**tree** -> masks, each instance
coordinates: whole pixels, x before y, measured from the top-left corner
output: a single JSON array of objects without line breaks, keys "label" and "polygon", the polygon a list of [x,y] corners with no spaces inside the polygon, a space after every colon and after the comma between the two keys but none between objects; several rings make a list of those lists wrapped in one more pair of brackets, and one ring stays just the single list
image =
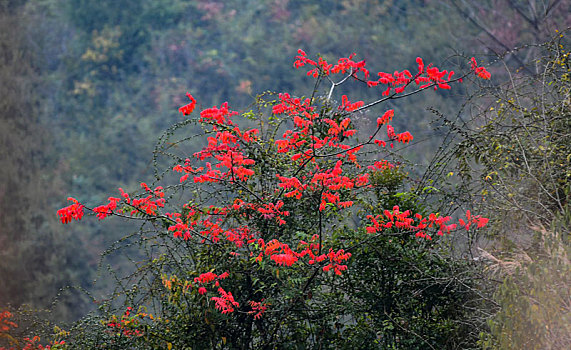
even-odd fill
[{"label": "tree", "polygon": [[[114,215],[143,222],[139,233],[125,238],[126,245],[139,244],[147,255],[135,273],[119,281],[115,295],[123,296],[127,308],[123,314],[113,315],[114,303],[103,302],[104,322],[89,322],[85,332],[80,324],[70,337],[71,343],[94,347],[105,342],[106,346],[247,348],[343,347],[422,348],[430,347],[465,348],[466,343],[450,341],[450,336],[465,336],[470,332],[459,323],[467,311],[455,308],[469,301],[474,290],[469,281],[470,268],[445,253],[435,239],[457,229],[482,228],[488,220],[469,212],[454,225],[451,217],[430,211],[430,203],[417,200],[422,189],[407,188],[407,168],[391,157],[395,145],[410,143],[413,137],[408,131],[396,132],[392,124],[394,109],[384,110],[366,135],[358,137],[358,129],[367,125],[365,114],[384,102],[399,99],[433,88],[447,89],[470,73],[488,80],[489,74],[472,59],[472,71],[459,77],[417,59],[417,72],[378,73],[373,80],[364,61],[354,61],[352,55],[332,65],[322,58],[314,61],[299,49],[294,67],[309,67],[308,75],[316,81],[310,97],[293,97],[287,93],[259,95],[252,110],[243,114],[244,124],[235,121],[237,113],[224,104],[203,110],[198,119],[188,119],[175,125],[164,135],[156,151],[156,163],[162,155],[170,159],[172,169],[180,174],[179,185],[159,186],[157,181],[168,179],[158,173],[154,186],[141,183],[142,192],[135,196],[120,189],[120,197],[109,197],[107,204],[91,208],[70,197],[71,204],[57,212],[63,223],[81,219],[87,209],[102,219]],[[382,96],[370,103],[352,102],[345,94],[335,103],[334,92],[352,80],[378,90]],[[199,122],[209,143],[190,157],[183,145],[189,138],[184,129]],[[197,102],[189,93],[190,103],[180,108],[183,115],[191,115]],[[462,270],[466,279],[452,276]]]}]

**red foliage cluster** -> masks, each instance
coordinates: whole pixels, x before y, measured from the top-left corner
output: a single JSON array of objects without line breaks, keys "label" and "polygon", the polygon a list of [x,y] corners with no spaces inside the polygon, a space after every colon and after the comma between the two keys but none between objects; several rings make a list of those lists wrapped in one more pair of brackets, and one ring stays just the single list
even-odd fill
[{"label": "red foliage cluster", "polygon": [[0,333],[7,333],[12,328],[17,328],[18,326],[15,322],[8,320],[14,316],[10,312],[6,310],[1,312],[0,313]]},{"label": "red foliage cluster", "polygon": [[68,223],[72,221],[72,219],[76,220],[80,220],[84,214],[83,210],[84,206],[75,199],[69,196],[67,200],[73,202],[73,204],[58,210],[57,213],[61,220],[64,224]]},{"label": "red foliage cluster", "polygon": [[476,61],[474,57],[472,57],[471,60],[471,68],[477,76],[483,79],[485,79],[487,80],[491,78],[491,75],[484,67],[478,66]]},{"label": "red foliage cluster", "polygon": [[183,115],[190,115],[193,111],[194,110],[196,105],[196,101],[194,97],[189,93],[187,93],[187,96],[191,101],[192,102],[188,104],[179,108],[179,112],[183,113]]}]

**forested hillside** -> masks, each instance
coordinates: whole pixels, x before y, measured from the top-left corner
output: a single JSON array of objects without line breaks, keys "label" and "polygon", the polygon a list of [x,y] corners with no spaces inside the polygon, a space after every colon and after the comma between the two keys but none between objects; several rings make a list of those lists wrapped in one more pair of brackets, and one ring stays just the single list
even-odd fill
[{"label": "forested hillside", "polygon": [[[84,218],[82,222],[63,226],[55,213],[70,195],[91,209],[120,196],[117,188],[142,196],[141,181],[155,188],[162,180],[176,184],[179,178],[165,173],[205,146],[201,133],[218,131],[196,121],[168,129],[184,120],[178,108],[189,103],[187,92],[197,101],[196,112],[228,102],[230,109],[250,119],[240,128],[269,127],[276,121],[266,119],[284,91],[301,98],[314,97],[325,116],[339,108],[351,113],[343,97],[368,102],[386,96],[375,86],[350,78],[328,96],[327,79],[318,80],[291,66],[300,48],[316,61],[318,57],[334,64],[341,56],[366,65],[371,72],[420,71],[417,57],[465,78],[446,88],[383,101],[381,110],[357,110],[350,125],[365,135],[374,133],[385,110],[394,110],[393,128],[399,132],[410,131],[415,139],[400,145],[389,132],[386,158],[399,166],[375,178],[377,191],[362,200],[365,210],[386,210],[398,205],[419,213],[458,216],[470,209],[490,220],[488,227],[454,234],[437,242],[424,242],[414,235],[392,240],[391,233],[365,249],[353,248],[354,272],[339,280],[314,277],[309,282],[340,291],[315,295],[314,304],[329,306],[307,314],[286,305],[281,309],[293,313],[267,321],[270,325],[304,319],[310,326],[268,336],[262,325],[246,344],[232,338],[245,330],[215,315],[210,328],[176,329],[186,337],[144,340],[156,348],[184,344],[194,337],[198,347],[268,347],[295,334],[309,342],[366,348],[370,342],[395,348],[522,348],[528,343],[568,345],[569,294],[556,297],[556,289],[569,289],[569,145],[569,33],[564,32],[571,24],[571,0],[532,1],[330,0],[316,1],[278,0],[265,1],[223,0],[9,0],[0,3],[0,310],[11,310],[22,326],[14,334],[14,339],[53,328],[39,319],[75,329],[77,346],[93,346],[105,331],[87,324],[116,315],[121,320],[120,307],[145,300],[122,279],[145,267],[155,280],[172,281],[175,272],[192,274],[228,256],[219,252],[196,266],[175,266],[153,260],[166,248],[179,253],[180,243],[164,243],[157,251],[138,221]],[[356,210],[339,221],[355,234],[351,244],[340,228],[331,229],[331,249],[365,245],[365,215]],[[313,208],[310,202],[296,207],[305,228],[282,233],[307,241],[316,221],[324,227],[343,215],[333,209],[328,219],[305,213]],[[161,310],[182,324],[192,324],[201,310],[172,311],[181,306],[164,295],[156,295]],[[298,285],[275,287],[271,270],[260,272],[261,289],[289,298]],[[287,166],[282,158],[251,152],[283,174]],[[191,189],[183,186],[180,193],[173,190],[168,200],[182,205]],[[545,321],[561,320],[538,339],[527,339],[529,328],[542,335]],[[484,66],[493,78],[486,81],[471,73]],[[367,308],[369,300],[386,298],[383,308]],[[296,270],[290,277],[302,281],[305,272]],[[545,309],[524,300],[531,294]],[[361,313],[363,318],[351,321],[345,314]],[[232,188],[223,200],[241,196]],[[123,338],[116,346],[134,346]],[[421,290],[431,298],[416,300]],[[232,281],[247,290],[241,278]],[[424,321],[410,316],[421,311]],[[152,332],[165,332],[158,323]],[[91,311],[90,317],[72,325]],[[0,316],[0,328],[8,318]]]}]

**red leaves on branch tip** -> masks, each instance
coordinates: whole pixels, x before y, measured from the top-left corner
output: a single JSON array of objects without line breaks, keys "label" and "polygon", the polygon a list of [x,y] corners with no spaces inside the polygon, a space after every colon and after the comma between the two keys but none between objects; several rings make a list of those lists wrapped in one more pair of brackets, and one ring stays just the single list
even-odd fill
[{"label": "red leaves on branch tip", "polygon": [[339,107],[340,110],[344,110],[348,112],[352,112],[361,107],[364,105],[364,101],[358,101],[354,103],[351,103],[346,95],[342,95],[342,103]]},{"label": "red leaves on branch tip", "polygon": [[220,107],[214,106],[210,108],[205,109],[200,113],[200,117],[199,121],[207,123],[215,123],[225,125],[236,125],[231,121],[231,117],[239,113],[235,111],[231,111],[228,107],[228,103],[224,102]]},{"label": "red leaves on branch tip", "polygon": [[72,221],[72,219],[78,221],[82,218],[84,214],[83,210],[84,206],[78,201],[72,197],[68,197],[68,200],[74,203],[57,211],[57,215],[59,216],[62,223],[66,224]]},{"label": "red leaves on branch tip", "polygon": [[405,144],[413,140],[413,138],[412,134],[409,133],[411,132],[406,131],[405,132],[397,134],[396,137],[397,141]]},{"label": "red leaves on branch tip", "polygon": [[377,127],[379,127],[384,124],[388,124],[392,119],[394,115],[394,109],[389,109],[391,110],[387,110],[382,116],[377,119]]},{"label": "red leaves on branch tip", "polygon": [[220,297],[212,297],[211,300],[215,302],[215,308],[219,310],[222,314],[231,313],[234,311],[234,307],[240,307],[239,303],[235,301],[233,296],[231,292],[226,292],[223,288],[219,287],[218,290]]},{"label": "red leaves on branch tip", "polygon": [[470,211],[468,209],[466,212],[466,221],[462,219],[459,219],[460,226],[464,227],[467,231],[469,230],[471,225],[476,225],[477,228],[481,228],[487,225],[489,219],[476,215],[472,215]]},{"label": "red leaves on branch tip", "polygon": [[317,62],[308,58],[306,54],[303,50],[299,49],[297,52],[298,54],[295,58],[294,65],[295,69],[308,65],[315,67],[307,71],[307,75],[316,78],[321,74],[327,76],[331,74],[345,74],[350,72],[355,77],[357,77],[357,73],[362,72],[365,80],[369,78],[370,74],[369,70],[365,68],[366,64],[364,60],[357,62],[353,61],[354,53],[348,57],[339,59],[336,65],[331,64],[321,57],[319,57]]},{"label": "red leaves on branch tip", "polygon": [[149,193],[146,197],[138,198],[132,198],[120,188],[120,190],[124,198],[125,202],[133,208],[131,211],[131,215],[138,213],[143,213],[152,216],[157,216],[159,207],[164,207],[165,203],[163,188],[161,186],[157,187],[154,191],[149,188],[145,183],[141,183],[141,187],[142,187]]},{"label": "red leaves on branch tip", "polygon": [[308,98],[302,101],[300,98],[292,98],[289,93],[280,93],[278,96],[281,102],[273,107],[272,110],[273,114],[286,114],[291,116],[300,115],[304,115],[307,113],[313,112],[314,109],[311,105],[311,100]]},{"label": "red leaves on branch tip", "polygon": [[[428,217],[424,217],[418,213],[411,217],[411,212],[408,210],[404,212],[400,212],[399,206],[394,206],[393,211],[385,210],[383,214],[374,216],[370,215],[366,216],[373,225],[366,227],[366,231],[372,234],[381,232],[385,229],[395,228],[415,231],[415,237],[424,238],[430,240],[433,238],[425,231],[430,228],[437,229],[437,235],[441,236],[445,233],[449,233],[459,226],[455,224],[447,224],[451,219],[450,215],[442,217],[434,213],[430,213]],[[477,228],[482,228],[488,223],[488,219],[477,216],[472,216],[469,210],[466,214],[467,220],[459,219],[459,225],[469,231],[471,223],[477,225]]]},{"label": "red leaves on branch tip", "polygon": [[190,115],[193,111],[194,110],[196,105],[196,101],[194,97],[189,93],[186,94],[191,101],[190,103],[186,105],[179,108],[179,112],[183,113],[183,115]]},{"label": "red leaves on branch tip", "polygon": [[93,213],[94,211],[97,215],[98,219],[101,220],[112,214],[115,209],[116,209],[117,205],[117,203],[121,201],[121,199],[119,198],[113,197],[109,197],[108,199],[109,203],[107,205],[103,205],[93,208]]},{"label": "red leaves on branch tip", "polygon": [[[405,144],[413,140],[413,136],[410,132],[406,131],[402,133],[396,134],[392,125],[387,124],[387,135],[389,140],[394,141],[400,142]],[[380,126],[384,120],[384,115],[383,117],[378,119],[377,121],[377,125]],[[378,140],[375,140],[375,143],[379,144]],[[380,144],[384,146],[386,144]],[[392,148],[392,143],[391,146]]]},{"label": "red leaves on branch tip", "polygon": [[422,58],[418,57],[417,56],[416,61],[418,65],[418,73],[420,74],[424,73],[424,66],[425,68]]},{"label": "red leaves on branch tip", "polygon": [[289,254],[275,254],[270,256],[271,259],[279,265],[291,266],[299,259],[293,255]]},{"label": "red leaves on branch tip", "polygon": [[395,167],[395,166],[386,160],[383,160],[379,161],[375,161],[373,165],[368,166],[368,169],[374,171],[382,171],[387,169],[391,169]]},{"label": "red leaves on branch tip", "polygon": [[491,74],[483,67],[477,67],[475,70],[475,74],[482,79],[488,80],[491,78]]},{"label": "red leaves on branch tip", "polygon": [[394,140],[396,138],[396,134],[394,130],[394,127],[388,124],[387,125],[387,135],[389,139],[390,140]]},{"label": "red leaves on branch tip", "polygon": [[344,272],[347,268],[347,265],[342,264],[343,262],[348,260],[352,255],[351,253],[347,252],[347,253],[342,249],[335,251],[332,249],[330,249],[327,255],[326,255],[330,262],[330,263],[323,267],[323,271],[327,272],[333,269],[336,275],[341,275],[343,270]]},{"label": "red leaves on branch tip", "polygon": [[215,280],[218,276],[218,275],[212,272],[209,272],[201,274],[199,276],[194,279],[195,283],[209,283]]},{"label": "red leaves on branch tip", "polygon": [[[164,198],[163,186],[158,186],[153,190],[145,183],[140,183],[141,187],[149,194],[145,197],[141,198],[132,198],[121,187],[119,189],[125,203],[134,208],[130,211],[132,215],[138,212],[144,213],[148,215],[157,215],[157,211],[159,207],[164,207],[166,201]],[[99,220],[105,219],[107,217],[113,215],[116,211],[118,204],[123,199],[115,197],[108,197],[108,204],[98,206],[92,209],[92,210],[96,215]]]},{"label": "red leaves on branch tip", "polygon": [[251,301],[249,302],[250,306],[252,309],[252,311],[249,311],[248,314],[254,314],[254,319],[256,320],[261,318],[263,314],[267,309],[268,308],[268,304],[267,303],[263,303],[265,299],[263,299],[259,302]]},{"label": "red leaves on branch tip", "polygon": [[479,67],[477,64],[476,60],[473,56],[471,59],[471,70],[473,70],[478,77],[482,79],[488,80],[491,78],[491,74],[483,67]]}]

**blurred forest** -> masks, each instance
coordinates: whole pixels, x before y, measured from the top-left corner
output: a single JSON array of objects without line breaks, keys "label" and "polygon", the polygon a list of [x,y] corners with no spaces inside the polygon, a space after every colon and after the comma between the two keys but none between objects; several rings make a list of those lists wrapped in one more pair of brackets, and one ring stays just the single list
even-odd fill
[{"label": "blurred forest", "polygon": [[[177,108],[186,103],[185,92],[193,93],[203,108],[228,101],[234,110],[246,110],[256,94],[265,91],[308,91],[308,80],[292,71],[292,59],[298,49],[330,59],[356,53],[358,58],[379,65],[370,68],[387,71],[415,66],[416,56],[439,65],[454,66],[464,54],[490,66],[495,85],[508,79],[505,68],[521,69],[523,76],[535,74],[532,63],[539,53],[537,46],[571,24],[571,1],[443,0],[275,0],[261,1],[227,0],[0,0],[0,307],[27,305],[34,309],[49,309],[58,320],[75,321],[93,307],[92,298],[99,299],[115,279],[110,271],[128,272],[136,253],[128,257],[109,251],[103,259],[100,255],[133,228],[119,220],[102,223],[91,217],[82,225],[60,225],[55,213],[69,194],[92,206],[103,202],[120,187],[135,191],[140,180],[153,179],[152,153],[157,139],[170,125],[181,119]],[[430,106],[444,115],[456,115],[472,92],[455,88],[454,92],[416,95],[407,104],[391,106],[402,118],[396,123],[415,134],[414,163],[421,169],[428,165],[440,141],[431,124],[434,115],[423,107]],[[360,96],[371,96],[371,92],[358,85]]]}]

